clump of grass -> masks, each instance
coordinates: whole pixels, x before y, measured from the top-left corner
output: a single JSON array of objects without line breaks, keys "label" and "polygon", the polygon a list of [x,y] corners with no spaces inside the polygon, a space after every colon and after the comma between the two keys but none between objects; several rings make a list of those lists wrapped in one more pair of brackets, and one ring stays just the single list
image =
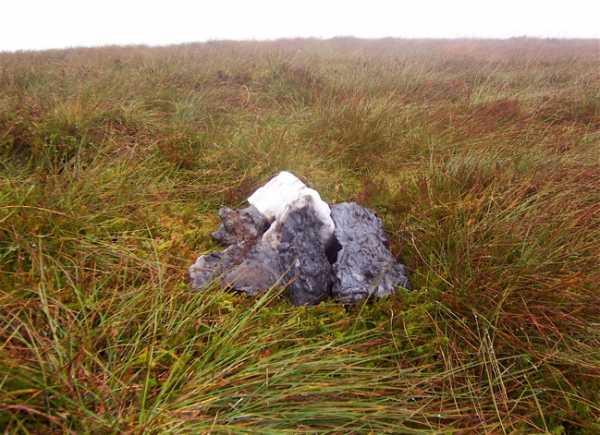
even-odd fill
[{"label": "clump of grass", "polygon": [[[320,432],[597,433],[600,429],[600,292],[599,154],[597,48],[595,41],[415,41],[338,38],[328,41],[216,42],[159,48],[114,47],[0,55],[0,351],[0,427],[9,432]],[[384,220],[392,250],[408,265],[415,290],[354,307],[325,303],[315,307],[292,308],[276,287],[254,300],[214,287],[200,294],[189,291],[184,273],[195,256],[214,248],[209,234],[217,226],[216,211],[221,205],[236,206],[275,172],[285,169],[296,172],[332,202],[354,200],[375,209]]]}]

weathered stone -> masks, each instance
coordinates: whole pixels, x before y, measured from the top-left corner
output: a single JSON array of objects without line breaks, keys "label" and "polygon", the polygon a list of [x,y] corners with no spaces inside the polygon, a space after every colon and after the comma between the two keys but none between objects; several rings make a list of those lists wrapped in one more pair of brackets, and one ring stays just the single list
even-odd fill
[{"label": "weathered stone", "polygon": [[387,241],[381,220],[369,210],[354,203],[342,203],[331,206],[332,216],[335,226],[334,235],[340,247],[336,261],[333,266],[333,280],[332,293],[333,297],[345,303],[353,303],[361,300],[369,296],[383,297],[391,294],[399,287],[409,288],[410,284],[406,275],[404,266],[398,263],[387,248]]},{"label": "weathered stone", "polygon": [[191,285],[194,289],[203,289],[209,285],[227,271],[233,268],[243,262],[253,245],[242,241],[241,243],[230,246],[220,253],[212,253],[198,257],[195,263],[189,269],[189,274]]},{"label": "weathered stone", "polygon": [[192,288],[197,289],[203,289],[216,279],[222,269],[224,253],[212,253],[198,257],[194,264],[189,269],[189,275]]},{"label": "weathered stone", "polygon": [[256,243],[270,225],[267,220],[255,207],[251,206],[240,210],[235,210],[228,208],[220,208],[219,213],[222,223],[217,231],[212,234],[213,238],[222,244],[229,247],[220,253],[213,253],[198,257],[195,263],[190,267],[189,271],[192,287],[196,289],[202,289],[223,274],[228,272],[243,262]]},{"label": "weathered stone", "polygon": [[246,258],[238,265],[225,274],[224,278],[224,282],[235,290],[243,292],[253,296],[276,285],[282,276],[279,259],[279,254],[276,250],[272,249],[268,243],[261,239],[249,252]]},{"label": "weathered stone", "polygon": [[316,216],[322,223],[320,231],[321,240],[325,245],[329,240],[333,232],[334,226],[333,222],[330,216],[331,212],[329,205],[322,200],[318,192],[308,187],[290,172],[282,171],[263,186],[257,190],[248,198],[248,202],[254,206],[263,215],[270,221],[280,220],[289,205],[300,198],[308,196],[312,197],[313,201],[312,207]]},{"label": "weathered stone", "polygon": [[289,282],[288,291],[291,300],[294,305],[308,305],[317,304],[329,296],[331,279],[331,265],[328,260],[321,238],[321,231],[324,224],[320,219],[315,211],[315,202],[312,196],[306,196],[297,200],[288,207],[282,219],[280,243],[279,250],[281,270],[285,273],[285,280]]},{"label": "weathered stone", "polygon": [[269,220],[252,205],[243,209],[235,210],[226,207],[219,209],[219,216],[222,222],[218,230],[212,233],[212,237],[224,246],[232,245],[243,241],[248,242],[255,242],[269,227]]},{"label": "weathered stone", "polygon": [[323,224],[314,209],[315,202],[312,196],[306,196],[297,199],[286,207],[286,209],[248,254],[246,259],[225,276],[225,281],[235,289],[254,295],[277,284],[286,285],[289,297],[294,305],[317,304],[329,295],[331,275],[331,266],[326,256],[320,235]]}]

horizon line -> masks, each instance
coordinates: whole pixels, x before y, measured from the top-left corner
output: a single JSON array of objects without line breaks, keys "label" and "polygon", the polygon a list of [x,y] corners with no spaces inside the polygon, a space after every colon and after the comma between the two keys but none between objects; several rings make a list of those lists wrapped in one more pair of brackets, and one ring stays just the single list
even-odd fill
[{"label": "horizon line", "polygon": [[216,43],[251,43],[289,41],[303,40],[308,41],[321,41],[325,42],[339,40],[380,41],[388,40],[411,41],[498,41],[524,40],[558,42],[598,42],[600,47],[600,37],[576,37],[538,36],[520,35],[501,37],[475,36],[422,37],[396,36],[367,37],[348,35],[339,35],[331,37],[307,36],[297,36],[270,38],[209,38],[202,40],[176,42],[156,43],[113,43],[86,45],[75,45],[41,48],[30,48],[0,49],[0,54],[34,53],[38,52],[76,50],[80,49],[123,48],[164,48],[191,45],[196,45]]}]

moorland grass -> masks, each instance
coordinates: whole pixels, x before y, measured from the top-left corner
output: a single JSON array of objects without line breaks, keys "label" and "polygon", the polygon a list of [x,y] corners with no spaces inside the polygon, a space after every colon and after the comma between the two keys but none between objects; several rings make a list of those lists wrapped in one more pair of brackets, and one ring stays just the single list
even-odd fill
[{"label": "moorland grass", "polygon": [[[114,47],[0,54],[0,425],[6,433],[88,432],[341,433],[599,433],[600,425],[600,46],[597,41],[528,40],[490,41],[358,40],[341,38],[326,41],[216,42],[160,48]],[[292,307],[279,289],[272,289],[256,301],[214,287],[200,294],[189,291],[185,271],[196,256],[215,248],[209,233],[216,228],[219,206],[240,206],[249,193],[283,168],[292,171],[315,187],[330,202],[353,200],[376,210],[385,222],[393,250],[409,267],[414,291],[348,308],[328,301],[315,307]]]}]

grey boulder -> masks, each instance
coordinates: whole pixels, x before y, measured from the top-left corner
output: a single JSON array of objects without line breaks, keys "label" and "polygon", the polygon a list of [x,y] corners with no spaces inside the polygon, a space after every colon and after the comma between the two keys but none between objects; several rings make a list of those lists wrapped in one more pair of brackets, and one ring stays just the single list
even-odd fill
[{"label": "grey boulder", "polygon": [[314,199],[308,195],[295,201],[292,206],[284,215],[280,227],[275,230],[280,232],[279,241],[279,249],[280,267],[288,284],[288,292],[291,302],[295,305],[310,305],[317,304],[329,296],[331,277],[331,265],[326,255],[325,248],[322,241],[323,223],[314,211]]},{"label": "grey boulder", "polygon": [[339,246],[336,260],[333,266],[333,276],[332,297],[345,303],[353,303],[370,296],[383,297],[391,294],[399,287],[409,288],[410,286],[404,266],[396,261],[387,247],[388,243],[381,220],[373,213],[367,209],[355,203],[341,203],[331,206],[332,218],[335,225],[334,236]]}]

